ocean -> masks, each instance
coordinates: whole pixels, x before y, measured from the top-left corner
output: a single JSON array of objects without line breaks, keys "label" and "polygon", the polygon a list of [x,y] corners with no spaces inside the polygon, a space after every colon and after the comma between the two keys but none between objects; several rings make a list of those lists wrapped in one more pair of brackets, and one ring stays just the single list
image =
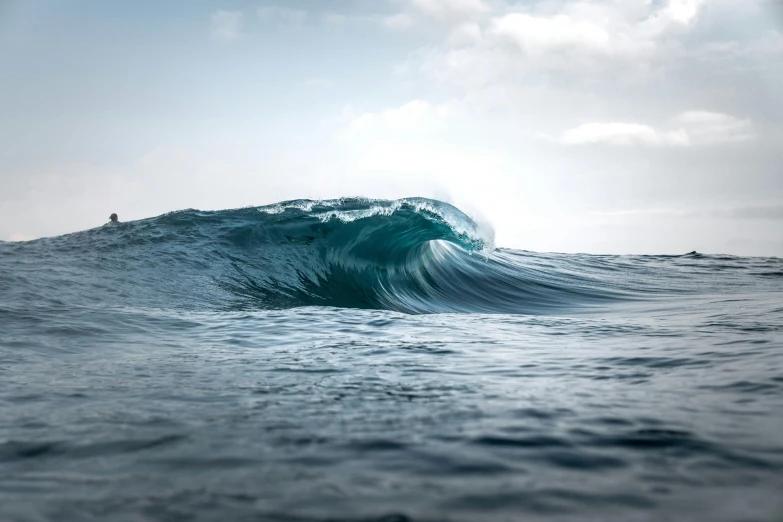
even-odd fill
[{"label": "ocean", "polygon": [[449,204],[415,198],[395,201],[356,199],[287,202],[264,207],[207,212],[188,210],[30,242],[0,243],[0,521],[20,521],[489,521],[783,521],[783,263],[781,259],[691,253],[674,256],[552,254],[496,248],[490,232]]}]

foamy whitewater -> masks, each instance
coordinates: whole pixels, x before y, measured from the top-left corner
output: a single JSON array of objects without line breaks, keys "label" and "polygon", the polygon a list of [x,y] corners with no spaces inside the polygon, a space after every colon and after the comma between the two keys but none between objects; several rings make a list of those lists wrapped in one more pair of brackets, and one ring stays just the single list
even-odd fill
[{"label": "foamy whitewater", "polygon": [[330,201],[295,201],[264,207],[212,212],[188,210],[25,243],[0,243],[0,521],[514,521],[518,520],[627,521],[781,521],[783,512],[783,259],[690,254],[678,256],[614,256],[535,253],[495,248],[491,233],[448,204],[422,198],[393,201],[345,199]]}]

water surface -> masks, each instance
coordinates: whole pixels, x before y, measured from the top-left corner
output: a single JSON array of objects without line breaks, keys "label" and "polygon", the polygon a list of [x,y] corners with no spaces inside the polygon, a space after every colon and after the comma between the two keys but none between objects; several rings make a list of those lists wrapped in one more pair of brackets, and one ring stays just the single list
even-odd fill
[{"label": "water surface", "polygon": [[323,202],[297,201],[266,207],[216,212],[185,211],[48,239],[0,246],[0,520],[115,520],[350,521],[665,520],[770,521],[783,519],[783,260],[690,254],[679,256],[608,256],[545,254],[493,248],[491,236],[452,206],[427,199],[384,201],[347,199]]}]

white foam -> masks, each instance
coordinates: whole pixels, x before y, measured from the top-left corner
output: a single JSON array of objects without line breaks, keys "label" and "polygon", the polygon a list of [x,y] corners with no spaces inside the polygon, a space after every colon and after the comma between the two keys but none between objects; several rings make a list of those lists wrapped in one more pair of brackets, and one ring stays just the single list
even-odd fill
[{"label": "white foam", "polygon": [[[314,213],[313,216],[323,222],[335,219],[345,223],[376,216],[390,216],[406,205],[411,207],[418,212],[425,212],[433,215],[445,222],[458,236],[463,236],[473,243],[481,244],[480,252],[489,253],[495,249],[494,239],[495,235],[493,227],[489,224],[476,222],[463,214],[457,209],[446,204],[423,198],[410,198],[395,200],[382,200],[366,198],[341,198],[333,200],[302,200],[276,204],[258,208],[257,211],[269,214],[280,214],[289,209],[294,209],[309,213],[316,207],[325,207],[329,210]],[[368,208],[350,209],[341,209],[347,202],[368,204]]]}]

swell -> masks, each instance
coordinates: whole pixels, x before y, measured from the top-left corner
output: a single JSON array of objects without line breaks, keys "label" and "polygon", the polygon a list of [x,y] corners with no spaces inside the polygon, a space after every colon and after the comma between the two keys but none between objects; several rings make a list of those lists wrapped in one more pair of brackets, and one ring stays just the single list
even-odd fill
[{"label": "swell", "polygon": [[[492,233],[449,204],[420,198],[393,201],[358,199],[322,201],[297,200],[264,207],[209,212],[186,210],[134,222],[112,224],[79,233],[22,243],[0,244],[0,291],[7,298],[2,301],[30,306],[68,307],[73,305],[178,308],[196,310],[249,310],[320,306],[384,309],[411,313],[476,312],[540,314],[556,310],[563,313],[593,309],[597,305],[657,295],[692,292],[688,273],[707,269],[716,262],[691,255],[675,258],[648,256],[627,257],[541,254],[494,249]],[[765,271],[779,269],[779,263],[763,265]],[[739,262],[721,258],[721,265]]]}]

